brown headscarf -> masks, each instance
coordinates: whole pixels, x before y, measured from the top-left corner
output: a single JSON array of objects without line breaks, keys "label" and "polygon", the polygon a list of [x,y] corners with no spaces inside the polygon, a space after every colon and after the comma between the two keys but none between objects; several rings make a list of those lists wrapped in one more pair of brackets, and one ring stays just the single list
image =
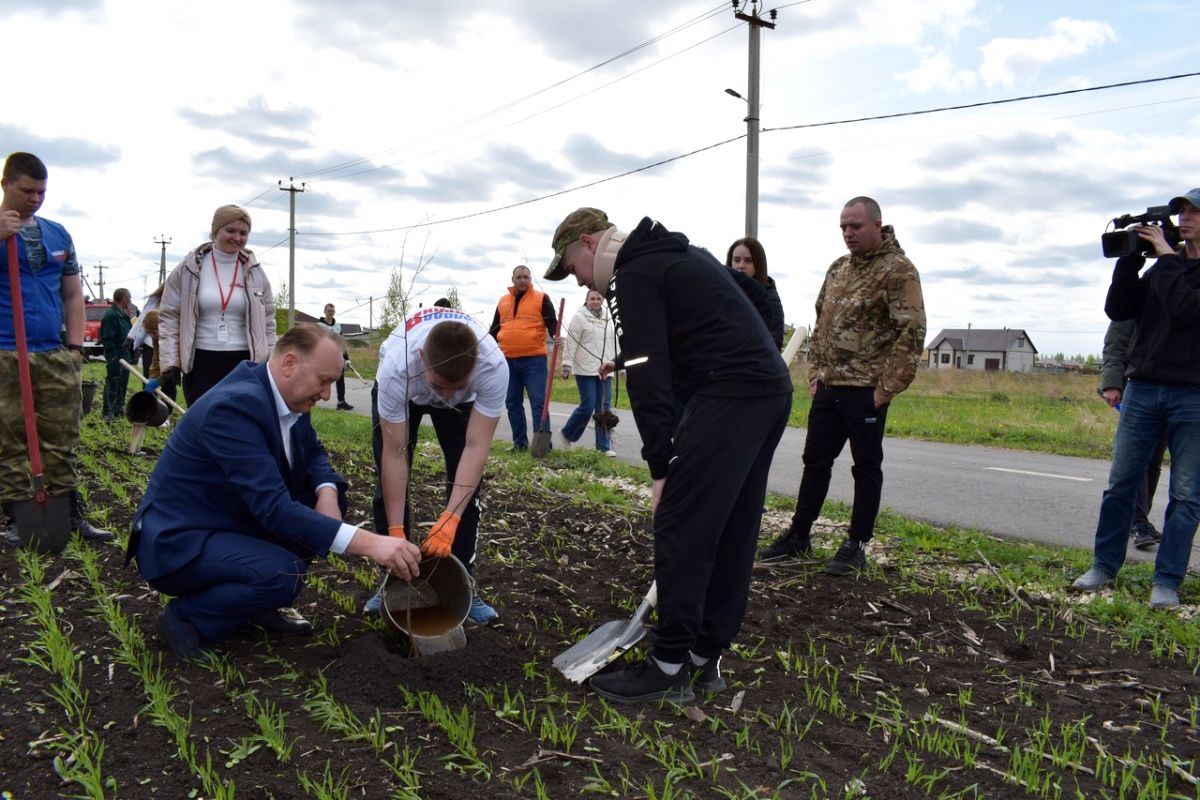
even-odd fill
[{"label": "brown headscarf", "polygon": [[211,237],[215,240],[217,232],[223,227],[231,222],[239,220],[243,221],[248,227],[252,227],[251,219],[248,213],[240,207],[235,205],[225,205],[218,208],[214,213],[211,230]]}]

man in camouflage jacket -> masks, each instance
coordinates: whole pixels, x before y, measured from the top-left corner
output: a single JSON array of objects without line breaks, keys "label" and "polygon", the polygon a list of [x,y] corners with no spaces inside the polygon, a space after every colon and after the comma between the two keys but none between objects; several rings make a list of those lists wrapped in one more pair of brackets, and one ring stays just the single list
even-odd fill
[{"label": "man in camouflage jacket", "polygon": [[811,555],[810,531],[826,497],[835,459],[849,440],[853,460],[854,500],[848,536],[826,568],[828,574],[841,575],[865,567],[864,545],[871,539],[882,493],[882,444],[888,405],[892,398],[906,389],[913,380],[923,347],[926,320],[919,274],[896,240],[892,227],[882,225],[879,205],[869,197],[855,197],[842,208],[840,226],[849,254],[837,259],[828,270],[816,304],[817,314],[809,349],[809,386],[812,399],[803,458],[804,469],[791,528],[761,553],[764,559]]}]

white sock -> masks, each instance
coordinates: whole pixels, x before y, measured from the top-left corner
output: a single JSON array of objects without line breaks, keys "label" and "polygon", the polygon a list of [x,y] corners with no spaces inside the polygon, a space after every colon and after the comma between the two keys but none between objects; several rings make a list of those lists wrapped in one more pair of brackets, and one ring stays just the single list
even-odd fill
[{"label": "white sock", "polygon": [[655,657],[653,659],[663,673],[672,676],[677,675],[682,668],[682,663],[673,663],[665,662]]},{"label": "white sock", "polygon": [[693,665],[697,667],[702,667],[708,663],[711,659],[706,657],[699,656],[689,651],[690,660]]}]

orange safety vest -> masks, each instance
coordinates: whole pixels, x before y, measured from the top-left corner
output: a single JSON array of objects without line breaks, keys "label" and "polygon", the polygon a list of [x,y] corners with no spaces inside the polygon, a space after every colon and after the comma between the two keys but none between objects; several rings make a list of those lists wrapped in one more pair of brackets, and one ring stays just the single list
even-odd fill
[{"label": "orange safety vest", "polygon": [[519,306],[516,302],[515,288],[509,287],[507,294],[500,299],[498,306],[500,326],[496,336],[499,345],[506,358],[516,358],[540,355],[544,357],[547,353],[546,345],[547,333],[542,313],[545,298],[545,294],[530,287],[522,296]]}]

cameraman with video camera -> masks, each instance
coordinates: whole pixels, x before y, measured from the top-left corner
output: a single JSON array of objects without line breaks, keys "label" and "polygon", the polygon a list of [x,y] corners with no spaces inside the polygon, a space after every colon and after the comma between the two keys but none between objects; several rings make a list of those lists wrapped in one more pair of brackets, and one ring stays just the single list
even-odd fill
[{"label": "cameraman with video camera", "polygon": [[1104,307],[1112,320],[1137,320],[1125,374],[1127,379],[1108,487],[1103,495],[1095,539],[1093,566],[1071,585],[1076,591],[1095,591],[1112,584],[1123,563],[1139,483],[1143,481],[1157,440],[1165,429],[1171,458],[1170,498],[1155,566],[1150,604],[1153,609],[1179,606],[1178,589],[1187,571],[1192,542],[1200,517],[1200,340],[1196,335],[1200,328],[1200,187],[1170,200],[1170,213],[1178,214],[1179,250],[1169,245],[1162,226],[1141,223],[1131,228],[1158,261],[1139,276],[1146,259],[1142,252],[1125,253],[1117,261]]}]

